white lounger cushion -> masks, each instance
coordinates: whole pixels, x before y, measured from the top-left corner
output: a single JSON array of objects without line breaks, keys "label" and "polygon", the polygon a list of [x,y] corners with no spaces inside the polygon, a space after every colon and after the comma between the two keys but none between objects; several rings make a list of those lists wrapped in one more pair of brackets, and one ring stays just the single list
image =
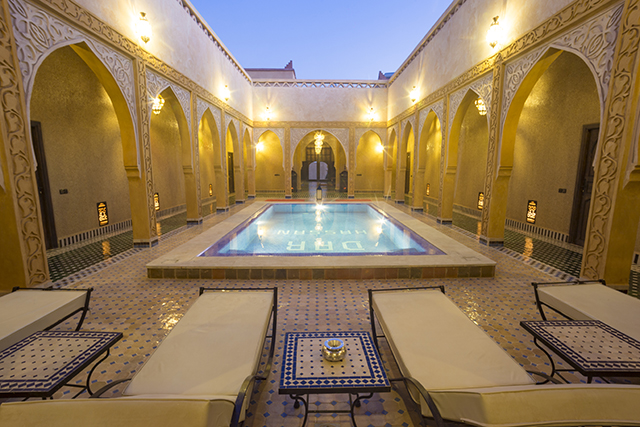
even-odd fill
[{"label": "white lounger cushion", "polygon": [[631,385],[586,384],[547,385],[519,386],[458,390],[434,391],[430,394],[444,419],[462,422],[473,425],[499,427],[520,426],[609,425],[640,425],[640,387]]},{"label": "white lounger cushion", "polygon": [[124,395],[156,395],[160,394],[183,395],[205,395],[228,396],[230,401],[234,402],[245,379],[255,371],[262,353],[262,344],[268,328],[273,301],[273,291],[264,292],[258,291],[233,292],[206,292],[200,296],[135,376],[125,391]]},{"label": "white lounger cushion", "polygon": [[77,310],[84,307],[87,291],[83,290],[73,291],[62,290],[58,291],[36,290],[19,290],[0,297],[0,352],[35,332],[43,330]]},{"label": "white lounger cushion", "polygon": [[570,318],[576,320],[599,320],[635,339],[640,341],[640,300],[629,296],[601,284],[579,284],[575,285],[545,286],[538,287],[539,300],[558,310]]},{"label": "white lounger cushion", "polygon": [[415,378],[428,390],[438,389],[482,387],[534,384],[533,380],[525,370],[476,325],[448,298],[438,290],[421,290],[402,292],[373,292],[374,310],[404,375]]},{"label": "white lounger cushion", "polygon": [[118,426],[137,427],[229,427],[234,408],[234,404],[226,400],[203,396],[186,398],[177,396],[171,396],[166,398],[136,398],[56,400],[3,403],[0,407],[0,426],[5,427],[114,427]]}]

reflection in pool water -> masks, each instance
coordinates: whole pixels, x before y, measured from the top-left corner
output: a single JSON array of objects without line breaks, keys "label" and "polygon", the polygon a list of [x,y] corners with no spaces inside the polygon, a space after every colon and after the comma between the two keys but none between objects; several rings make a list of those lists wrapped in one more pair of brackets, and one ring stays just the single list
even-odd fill
[{"label": "reflection in pool water", "polygon": [[274,204],[265,207],[206,250],[199,256],[250,256],[254,255],[301,256],[318,255],[331,256],[354,255],[443,255],[443,252],[381,211],[368,204]]}]

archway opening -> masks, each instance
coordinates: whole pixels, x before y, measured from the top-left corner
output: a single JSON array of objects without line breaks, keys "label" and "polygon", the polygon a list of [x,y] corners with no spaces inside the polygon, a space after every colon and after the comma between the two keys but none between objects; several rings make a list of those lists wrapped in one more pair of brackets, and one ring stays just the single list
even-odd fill
[{"label": "archway opening", "polygon": [[[315,194],[316,188],[321,187],[326,190],[347,191],[347,171],[346,153],[341,143],[334,135],[327,131],[318,129],[308,133],[297,142],[293,157],[293,169],[299,180],[298,191],[303,193],[297,197],[305,197],[310,193]],[[315,146],[315,134],[321,132],[324,137],[320,153],[316,153]]]},{"label": "archway opening", "polygon": [[378,193],[382,193],[384,189],[384,148],[380,136],[373,131],[368,131],[359,139],[356,151],[355,188],[355,192]]},{"label": "archway opening", "polygon": [[216,153],[220,153],[219,142],[219,132],[215,120],[211,111],[207,109],[203,115],[198,128],[200,172],[201,201],[204,215],[216,212],[217,199],[220,189],[215,166],[220,164],[219,155],[216,163]]},{"label": "archway opening", "polygon": [[430,111],[425,120],[421,132],[418,153],[418,160],[417,181],[421,183],[419,187],[417,186],[414,203],[415,207],[422,207],[425,213],[433,216],[437,216],[438,202],[440,191],[442,135],[441,123],[434,111]]},{"label": "archway opening", "polygon": [[[132,120],[125,101],[114,79],[106,68],[86,45],[82,44],[58,48],[47,56],[38,68],[29,104],[33,143],[37,162],[36,173],[41,195],[40,208],[47,249],[83,241],[112,229],[125,229],[131,226],[132,213],[126,168],[137,169],[137,154]],[[110,256],[112,250],[107,247],[104,256]],[[140,234],[148,236],[148,230]]]},{"label": "archway opening", "polygon": [[284,196],[285,192],[285,186],[284,155],[281,142],[277,135],[271,131],[265,131],[259,138],[256,148],[256,162],[255,169],[256,193],[275,193],[279,196]]}]

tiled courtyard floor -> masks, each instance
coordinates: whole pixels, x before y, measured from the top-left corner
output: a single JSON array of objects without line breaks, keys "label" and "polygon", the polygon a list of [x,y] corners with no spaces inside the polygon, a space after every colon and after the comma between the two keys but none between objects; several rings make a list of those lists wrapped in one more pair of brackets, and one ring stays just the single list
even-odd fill
[{"label": "tiled courtyard floor", "polygon": [[[158,246],[143,250],[133,249],[56,282],[57,286],[76,288],[94,288],[90,311],[82,328],[87,330],[123,332],[124,337],[112,350],[111,355],[94,374],[95,388],[103,383],[131,377],[136,373],[194,301],[200,286],[237,288],[277,286],[279,295],[277,340],[274,365],[266,380],[259,384],[252,397],[245,426],[297,426],[301,424],[302,409],[295,409],[289,397],[277,394],[284,332],[297,331],[370,330],[367,289],[444,285],[448,296],[480,327],[484,330],[519,363],[527,369],[550,372],[547,357],[533,345],[531,336],[518,325],[521,320],[535,320],[540,318],[535,305],[531,281],[557,281],[560,271],[546,268],[551,274],[517,259],[498,250],[481,245],[474,237],[454,227],[441,226],[425,215],[416,213],[415,217],[497,262],[496,276],[492,278],[441,279],[429,280],[373,280],[361,281],[339,280],[255,280],[195,280],[147,279],[145,264],[175,248],[241,209],[243,205],[237,205],[227,213],[207,216],[203,225],[181,228],[162,235]],[[423,425],[416,406],[407,398],[403,386],[399,385],[389,393],[378,394],[366,400],[356,412],[359,426],[414,426]],[[349,426],[348,415],[324,414],[309,420],[308,426]],[[322,409],[334,408],[345,409],[346,395],[311,396],[311,405],[322,405]],[[396,370],[388,350],[382,350],[387,369]],[[126,385],[118,385],[107,396],[119,396]],[[69,329],[75,326],[74,318],[58,328]],[[75,390],[62,389],[56,397],[72,394]],[[74,382],[83,383],[87,373],[77,376]],[[584,381],[578,376],[567,375],[573,381]]]}]

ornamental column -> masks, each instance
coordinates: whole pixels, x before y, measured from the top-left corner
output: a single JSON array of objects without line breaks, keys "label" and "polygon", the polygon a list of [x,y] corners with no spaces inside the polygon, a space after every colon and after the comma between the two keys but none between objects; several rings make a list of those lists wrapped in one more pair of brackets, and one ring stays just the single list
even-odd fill
[{"label": "ornamental column", "polygon": [[49,276],[35,173],[33,162],[33,153],[29,136],[24,89],[16,53],[16,47],[7,0],[0,0],[0,13],[0,97],[2,104],[2,119],[0,123],[0,269],[0,293],[8,292],[15,286],[32,286],[48,281]]},{"label": "ornamental column", "polygon": [[620,289],[628,289],[629,274],[636,238],[636,232],[640,218],[640,169],[636,155],[640,126],[638,122],[640,90],[639,62],[640,24],[640,0],[625,0],[618,40],[616,45],[604,116],[601,127],[594,174],[594,183],[582,263],[581,277],[588,279],[604,279],[609,286]]}]

